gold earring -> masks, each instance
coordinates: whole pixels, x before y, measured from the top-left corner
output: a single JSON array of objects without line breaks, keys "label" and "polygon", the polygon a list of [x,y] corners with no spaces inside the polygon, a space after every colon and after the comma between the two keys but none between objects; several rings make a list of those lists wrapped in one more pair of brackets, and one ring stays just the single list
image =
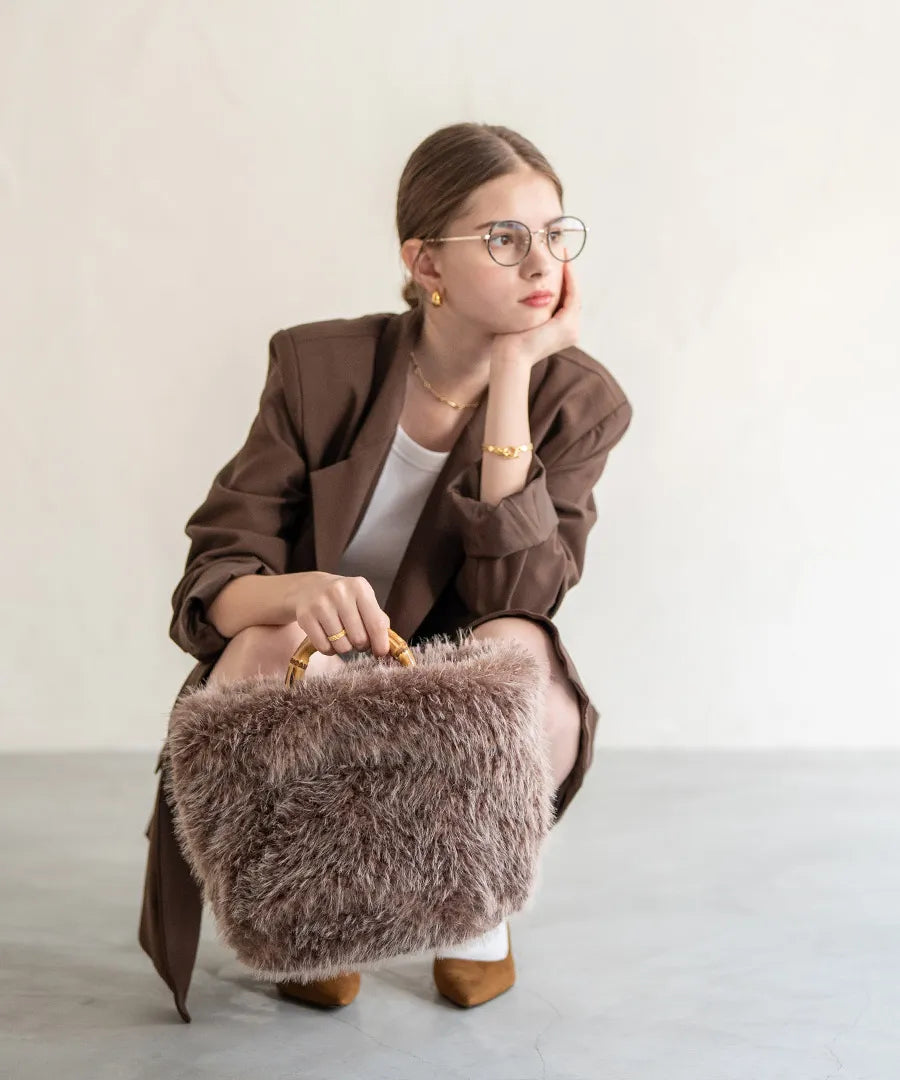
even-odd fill
[{"label": "gold earring", "polygon": [[434,290],[431,296],[431,303],[435,306],[440,306],[443,301],[440,293],[438,290]]}]

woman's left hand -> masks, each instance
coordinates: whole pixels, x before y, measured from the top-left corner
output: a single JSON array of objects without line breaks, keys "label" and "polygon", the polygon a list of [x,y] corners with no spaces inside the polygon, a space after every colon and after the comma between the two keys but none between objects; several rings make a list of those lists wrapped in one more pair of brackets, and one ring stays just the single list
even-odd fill
[{"label": "woman's left hand", "polygon": [[563,263],[563,277],[559,303],[553,315],[547,322],[530,330],[496,334],[491,345],[491,361],[520,363],[530,367],[545,357],[578,343],[581,306],[580,292],[572,270],[571,260]]}]

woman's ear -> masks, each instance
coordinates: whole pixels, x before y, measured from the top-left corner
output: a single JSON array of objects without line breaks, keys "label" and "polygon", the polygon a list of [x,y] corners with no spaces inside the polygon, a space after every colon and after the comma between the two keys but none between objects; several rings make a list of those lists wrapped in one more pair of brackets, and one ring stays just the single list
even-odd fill
[{"label": "woman's ear", "polygon": [[400,250],[400,254],[408,272],[413,276],[413,267],[421,245],[421,241],[414,239],[409,239],[402,244]]},{"label": "woman's ear", "polygon": [[[442,279],[428,245],[424,245],[418,240],[409,240],[402,246],[401,251],[410,273],[420,286],[429,294],[436,289],[442,289]],[[407,244],[412,245],[407,253],[403,251]]]}]

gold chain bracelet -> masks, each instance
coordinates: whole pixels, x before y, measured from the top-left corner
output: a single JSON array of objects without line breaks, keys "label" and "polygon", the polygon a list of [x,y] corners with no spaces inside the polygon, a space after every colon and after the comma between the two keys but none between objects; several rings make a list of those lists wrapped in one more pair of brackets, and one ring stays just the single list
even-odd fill
[{"label": "gold chain bracelet", "polygon": [[514,459],[519,457],[522,452],[533,450],[533,441],[526,444],[522,444],[518,446],[497,446],[490,444],[482,443],[482,451],[488,451],[502,457]]}]

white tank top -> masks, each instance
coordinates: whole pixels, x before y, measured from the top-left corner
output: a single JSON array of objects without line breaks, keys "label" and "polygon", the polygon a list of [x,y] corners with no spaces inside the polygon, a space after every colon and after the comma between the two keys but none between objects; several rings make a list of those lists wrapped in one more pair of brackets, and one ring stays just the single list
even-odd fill
[{"label": "white tank top", "polygon": [[355,534],[341,557],[336,573],[345,576],[361,575],[370,582],[382,609],[402,558],[429,494],[449,452],[428,449],[412,439],[398,423],[390,449],[363,518]]}]

